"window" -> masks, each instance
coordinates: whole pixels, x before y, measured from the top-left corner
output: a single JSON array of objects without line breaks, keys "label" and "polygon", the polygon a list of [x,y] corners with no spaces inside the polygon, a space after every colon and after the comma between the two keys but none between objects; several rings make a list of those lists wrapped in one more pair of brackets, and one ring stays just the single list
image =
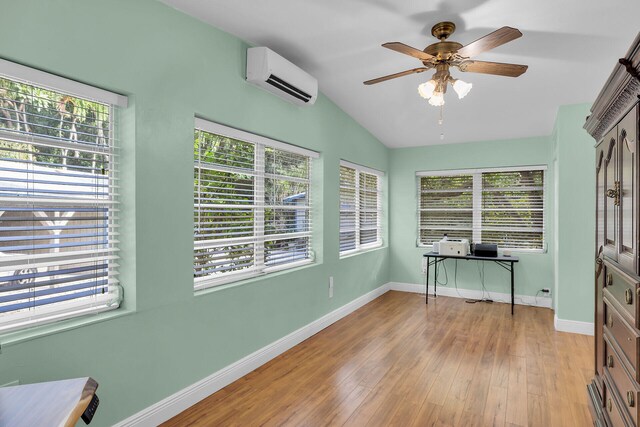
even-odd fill
[{"label": "window", "polygon": [[124,97],[5,61],[0,61],[0,332],[7,332],[33,325],[118,308],[121,297],[117,269],[117,158],[114,152],[115,106],[127,106]]},{"label": "window", "polygon": [[371,248],[382,246],[382,225],[381,180],[382,172],[347,162],[341,160],[340,169],[340,256]]},{"label": "window", "polygon": [[544,167],[525,167],[525,168],[427,172],[418,172],[419,184],[419,245],[429,245],[442,239],[445,233],[450,238],[465,238],[477,243],[488,243],[497,244],[500,248],[544,251]]},{"label": "window", "polygon": [[194,285],[197,290],[277,270],[295,267],[312,261],[311,239],[312,235],[310,179],[311,159],[319,155],[314,152],[196,118],[194,146]]}]

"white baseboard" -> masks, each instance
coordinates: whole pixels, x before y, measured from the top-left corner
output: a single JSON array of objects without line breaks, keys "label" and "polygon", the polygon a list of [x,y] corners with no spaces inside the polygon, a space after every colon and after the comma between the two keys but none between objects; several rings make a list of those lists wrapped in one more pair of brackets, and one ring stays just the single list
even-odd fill
[{"label": "white baseboard", "polygon": [[205,398],[252,371],[325,328],[387,292],[390,284],[385,284],[314,321],[278,340],[225,367],[205,378],[144,409],[139,412],[116,424],[117,427],[142,426],[156,426],[176,415]]},{"label": "white baseboard", "polygon": [[562,319],[558,318],[557,315],[554,315],[554,326],[557,331],[574,333],[586,335],[594,335],[594,324],[591,322],[578,321]]},{"label": "white baseboard", "polygon": [[[469,299],[479,299],[487,296],[491,299],[497,302],[501,302],[510,303],[511,299],[511,294],[495,292],[492,291],[483,293],[481,290],[472,290],[452,287],[450,286],[438,286],[437,291],[437,296],[444,296]],[[537,297],[524,295],[520,295],[516,294],[514,298],[515,304],[522,305],[526,305],[547,308],[552,308],[552,300],[550,297],[542,296]],[[425,293],[425,284],[418,284],[394,282],[389,282],[389,290],[417,293]],[[429,294],[433,296],[433,286],[429,285]]]}]

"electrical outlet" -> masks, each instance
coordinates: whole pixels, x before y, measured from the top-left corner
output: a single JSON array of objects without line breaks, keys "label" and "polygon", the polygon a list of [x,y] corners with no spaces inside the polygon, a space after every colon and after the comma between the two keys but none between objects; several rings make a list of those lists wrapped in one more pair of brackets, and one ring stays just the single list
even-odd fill
[{"label": "electrical outlet", "polygon": [[329,281],[329,298],[333,298],[334,284],[333,276],[330,276]]},{"label": "electrical outlet", "polygon": [[424,257],[423,256],[421,265],[422,273],[423,274],[427,274],[427,271],[429,259],[430,258]]}]

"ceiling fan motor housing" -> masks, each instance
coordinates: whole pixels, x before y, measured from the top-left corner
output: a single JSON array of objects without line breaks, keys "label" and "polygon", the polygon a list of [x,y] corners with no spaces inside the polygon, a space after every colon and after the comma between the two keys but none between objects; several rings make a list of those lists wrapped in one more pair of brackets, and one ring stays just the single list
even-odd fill
[{"label": "ceiling fan motor housing", "polygon": [[[424,50],[424,52],[436,57],[438,61],[445,61],[451,58],[451,56],[459,50],[462,46],[462,44],[455,42],[441,41],[428,46]],[[428,61],[422,61],[425,65],[429,63]]]}]

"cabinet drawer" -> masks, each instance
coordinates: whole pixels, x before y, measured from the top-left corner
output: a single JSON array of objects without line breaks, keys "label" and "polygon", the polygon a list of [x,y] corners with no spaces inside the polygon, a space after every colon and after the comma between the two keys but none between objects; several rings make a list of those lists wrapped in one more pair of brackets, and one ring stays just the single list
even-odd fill
[{"label": "cabinet drawer", "polygon": [[622,353],[620,356],[624,359],[625,364],[631,375],[637,382],[640,382],[640,378],[638,378],[638,350],[640,343],[640,336],[636,330],[625,321],[616,308],[617,304],[604,298],[604,312],[605,332],[615,341]]},{"label": "cabinet drawer", "polygon": [[604,412],[609,421],[606,425],[613,427],[626,427],[630,424],[625,421],[625,416],[611,385],[610,381],[605,374],[603,380],[603,400]]},{"label": "cabinet drawer", "polygon": [[628,275],[605,260],[604,275],[605,284],[603,292],[603,295],[610,300],[615,300],[621,308],[620,315],[625,318],[630,325],[638,328],[638,312],[637,295],[638,283],[635,279]]},{"label": "cabinet drawer", "polygon": [[634,379],[629,376],[619,356],[606,335],[605,338],[605,370],[611,381],[609,390],[611,395],[616,394],[613,389],[617,390],[618,395],[622,401],[620,405],[631,417],[636,424],[638,417],[638,399],[640,396],[638,386]]}]

